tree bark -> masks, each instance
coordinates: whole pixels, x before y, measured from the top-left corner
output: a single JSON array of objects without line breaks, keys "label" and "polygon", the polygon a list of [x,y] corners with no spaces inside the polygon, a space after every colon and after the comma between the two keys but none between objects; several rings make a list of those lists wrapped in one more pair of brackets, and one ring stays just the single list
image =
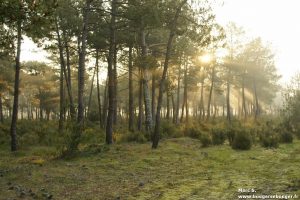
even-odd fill
[{"label": "tree bark", "polygon": [[2,100],[2,95],[0,92],[0,122],[3,123],[4,123],[3,109]]},{"label": "tree bark", "polygon": [[[142,66],[143,87],[144,96],[145,112],[145,129],[150,132],[152,129],[152,125],[153,125],[152,121],[151,102],[150,94],[149,89],[149,84],[148,86],[149,80],[149,70],[147,66]],[[143,59],[145,59],[146,58],[148,53],[147,49],[144,26],[143,22],[142,20],[141,31],[141,45],[142,49],[141,54]]]},{"label": "tree bark", "polygon": [[118,77],[117,70],[117,45],[115,44],[114,50],[113,63],[114,85],[114,105],[113,120],[113,124],[116,125],[117,123],[118,111],[117,113],[118,105],[117,107],[118,103],[117,102],[118,90],[117,83],[118,85],[117,75]]},{"label": "tree bark", "polygon": [[178,68],[178,73],[177,88],[177,100],[176,109],[176,113],[175,120],[176,124],[179,124],[179,115],[180,99],[180,87],[181,71],[181,56],[180,58],[180,62]]},{"label": "tree bark", "polygon": [[[17,135],[16,130],[18,115],[19,94],[20,74],[20,60],[21,50],[22,30],[22,20],[19,15],[18,17],[17,26],[17,49],[15,61],[16,62],[15,71],[15,75],[14,92],[13,109],[12,114],[12,118],[10,131],[11,137],[11,151],[16,151],[17,149]],[[19,7],[19,12],[21,12],[21,1]]]},{"label": "tree bark", "polygon": [[113,63],[115,48],[115,38],[116,30],[115,32],[116,20],[116,16],[117,0],[112,0],[111,7],[111,20],[109,29],[110,31],[109,45],[108,66],[108,111],[106,129],[106,143],[108,144],[112,144],[113,142],[113,125],[114,105],[115,99],[114,93],[115,87],[114,82],[114,78]]},{"label": "tree bark", "polygon": [[152,139],[152,148],[156,149],[158,146],[159,139],[160,135],[160,115],[162,102],[163,96],[163,88],[165,84],[166,77],[171,53],[173,39],[176,33],[177,20],[178,20],[181,9],[187,1],[188,0],[183,0],[179,6],[176,11],[175,16],[172,22],[169,36],[165,58],[164,67],[159,89],[159,94],[158,98],[157,105],[156,119],[155,128]]},{"label": "tree bark", "polygon": [[129,83],[128,81],[129,87],[129,106],[129,120],[128,127],[129,131],[134,131],[134,105],[133,88],[133,57],[132,52],[133,54],[133,47],[131,43],[129,46],[129,61],[128,65],[129,71]]},{"label": "tree bark", "polygon": [[68,150],[72,151],[77,150],[79,142],[80,142],[80,138],[84,128],[84,108],[85,110],[84,101],[84,96],[85,74],[85,69],[86,47],[87,43],[88,25],[88,19],[90,8],[90,7],[92,0],[86,0],[86,4],[84,9],[83,12],[83,23],[81,41],[80,39],[81,46],[79,50],[79,55],[78,76],[78,106],[77,125],[76,130],[73,131],[72,139],[71,137],[70,149]]},{"label": "tree bark", "polygon": [[152,105],[151,104],[152,108],[151,106],[152,115],[152,122],[156,121],[155,120],[155,107],[156,91],[156,79],[155,70],[153,70],[152,75],[152,103],[151,101]]},{"label": "tree bark", "polygon": [[96,73],[97,95],[98,110],[98,114],[100,122],[100,128],[103,127],[102,113],[101,102],[100,88],[99,79],[99,49],[97,49],[96,56]]},{"label": "tree bark", "polygon": [[89,96],[88,104],[87,113],[87,118],[90,112],[91,103],[92,99],[94,85],[94,81],[97,70],[97,66],[96,65],[93,73],[91,86]]},{"label": "tree bark", "polygon": [[142,105],[143,99],[142,101],[143,97],[143,84],[142,75],[142,71],[140,68],[140,74],[139,72],[140,77],[138,78],[140,78],[139,83],[139,103],[138,101],[139,106],[138,121],[137,127],[140,132],[142,130],[142,126],[143,110],[143,103]]},{"label": "tree bark", "polygon": [[230,99],[230,83],[231,71],[232,70],[228,69],[227,85],[227,93],[226,98],[227,114],[227,119],[230,124],[231,122],[231,114]]},{"label": "tree bark", "polygon": [[206,117],[207,121],[210,117],[211,108],[210,110],[212,95],[214,86],[215,72],[215,66],[213,66],[212,70],[211,79],[211,83],[209,95],[207,110],[207,119]]}]

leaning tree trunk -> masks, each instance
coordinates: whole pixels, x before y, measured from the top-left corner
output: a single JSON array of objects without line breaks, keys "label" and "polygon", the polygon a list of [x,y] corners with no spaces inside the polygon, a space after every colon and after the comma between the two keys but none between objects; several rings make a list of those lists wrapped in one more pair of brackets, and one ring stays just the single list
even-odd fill
[{"label": "leaning tree trunk", "polygon": [[[10,131],[11,137],[11,151],[16,151],[17,149],[17,135],[16,130],[18,114],[19,93],[20,75],[20,58],[21,50],[22,30],[22,18],[21,20],[19,16],[18,18],[17,25],[17,49],[15,63],[16,61],[15,71],[15,75],[14,92],[13,109],[12,114],[12,118]],[[20,6],[20,12],[21,10],[21,4]]]},{"label": "leaning tree trunk", "polygon": [[129,87],[129,106],[129,120],[128,127],[129,131],[134,131],[134,105],[133,88],[133,57],[132,52],[133,54],[133,47],[131,43],[129,46],[129,61],[128,65],[129,71],[129,83],[128,81]]},{"label": "leaning tree trunk", "polygon": [[108,144],[112,144],[113,142],[113,125],[114,109],[115,97],[114,95],[115,91],[114,78],[113,63],[115,48],[115,38],[116,30],[115,32],[116,20],[116,12],[117,0],[112,0],[111,9],[111,20],[109,30],[110,28],[110,35],[109,42],[110,42],[109,46],[108,65],[108,112],[106,124],[106,143]]},{"label": "leaning tree trunk", "polygon": [[152,139],[152,148],[156,149],[158,146],[159,139],[160,135],[160,124],[161,118],[160,114],[161,110],[163,95],[163,93],[165,82],[168,69],[169,62],[171,54],[173,38],[175,37],[177,24],[177,20],[178,20],[181,9],[187,1],[188,0],[183,0],[179,6],[176,11],[175,16],[172,22],[169,36],[165,58],[164,67],[159,89],[159,94],[158,98],[157,105],[156,119],[155,128]]}]

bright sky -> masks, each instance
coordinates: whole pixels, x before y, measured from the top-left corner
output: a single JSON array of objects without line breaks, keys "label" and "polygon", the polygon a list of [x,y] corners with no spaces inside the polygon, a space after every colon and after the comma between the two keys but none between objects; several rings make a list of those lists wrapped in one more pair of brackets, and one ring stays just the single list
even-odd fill
[{"label": "bright sky", "polygon": [[[283,77],[281,81],[285,82],[298,71],[298,66],[300,55],[300,27],[299,23],[300,15],[300,0],[217,0],[217,2],[223,1],[225,5],[219,6],[215,9],[218,22],[224,26],[230,21],[235,22],[238,26],[242,26],[246,31],[248,36],[261,36],[263,40],[271,43],[276,54],[276,65],[279,72]],[[46,61],[47,53],[38,48],[26,37],[22,49],[21,60],[24,61],[33,60]]]},{"label": "bright sky", "polygon": [[300,46],[300,28],[299,24],[300,16],[300,0],[223,0],[224,4],[223,6],[219,6],[216,10],[217,21],[223,25],[225,25],[230,21],[235,22],[238,26],[242,26],[246,30],[247,34],[254,37],[259,35],[265,41],[270,42],[276,54],[276,66],[280,74],[283,76],[281,82],[284,83],[299,70]]}]

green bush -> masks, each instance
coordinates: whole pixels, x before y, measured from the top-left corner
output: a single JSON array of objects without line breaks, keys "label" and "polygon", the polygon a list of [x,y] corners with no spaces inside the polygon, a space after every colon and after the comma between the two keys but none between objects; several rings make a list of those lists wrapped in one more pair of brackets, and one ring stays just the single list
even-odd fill
[{"label": "green bush", "polygon": [[293,141],[293,134],[291,132],[285,131],[281,133],[280,136],[280,142],[285,143],[292,143]]},{"label": "green bush", "polygon": [[189,127],[191,128],[186,129],[186,136],[190,137],[191,138],[197,139],[201,139],[201,136],[202,134],[200,130],[194,127]]},{"label": "green bush", "polygon": [[226,134],[227,136],[228,142],[229,140],[229,145],[232,146],[236,132],[236,130],[235,129],[231,127],[231,128],[228,129]]},{"label": "green bush", "polygon": [[211,145],[212,144],[212,140],[209,134],[205,133],[204,133],[202,134],[201,135],[200,139],[202,146],[203,147],[207,147]]},{"label": "green bush", "polygon": [[243,150],[247,150],[251,149],[252,143],[251,137],[250,137],[249,133],[245,130],[240,130],[236,132],[232,143],[232,148],[234,149]]},{"label": "green bush", "polygon": [[129,132],[127,133],[122,135],[121,138],[121,142],[131,142],[144,143],[148,141],[143,132]]},{"label": "green bush", "polygon": [[264,127],[260,136],[260,141],[262,146],[266,148],[278,148],[279,144],[279,139],[280,139],[278,135],[272,128],[268,127]]},{"label": "green bush", "polygon": [[220,145],[224,144],[224,143],[226,139],[226,135],[227,131],[228,130],[219,128],[217,129],[212,129],[211,134],[212,132],[212,143],[215,145]]},{"label": "green bush", "polygon": [[182,135],[177,127],[173,124],[167,121],[165,121],[161,123],[161,137],[164,138],[174,138],[181,137]]}]

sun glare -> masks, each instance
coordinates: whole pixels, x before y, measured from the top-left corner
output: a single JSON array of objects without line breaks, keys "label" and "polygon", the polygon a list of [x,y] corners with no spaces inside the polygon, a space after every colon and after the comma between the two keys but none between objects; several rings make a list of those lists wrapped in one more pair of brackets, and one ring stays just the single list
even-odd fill
[{"label": "sun glare", "polygon": [[199,59],[201,62],[206,63],[210,63],[212,59],[212,56],[209,54],[205,54],[201,56],[200,55]]}]

